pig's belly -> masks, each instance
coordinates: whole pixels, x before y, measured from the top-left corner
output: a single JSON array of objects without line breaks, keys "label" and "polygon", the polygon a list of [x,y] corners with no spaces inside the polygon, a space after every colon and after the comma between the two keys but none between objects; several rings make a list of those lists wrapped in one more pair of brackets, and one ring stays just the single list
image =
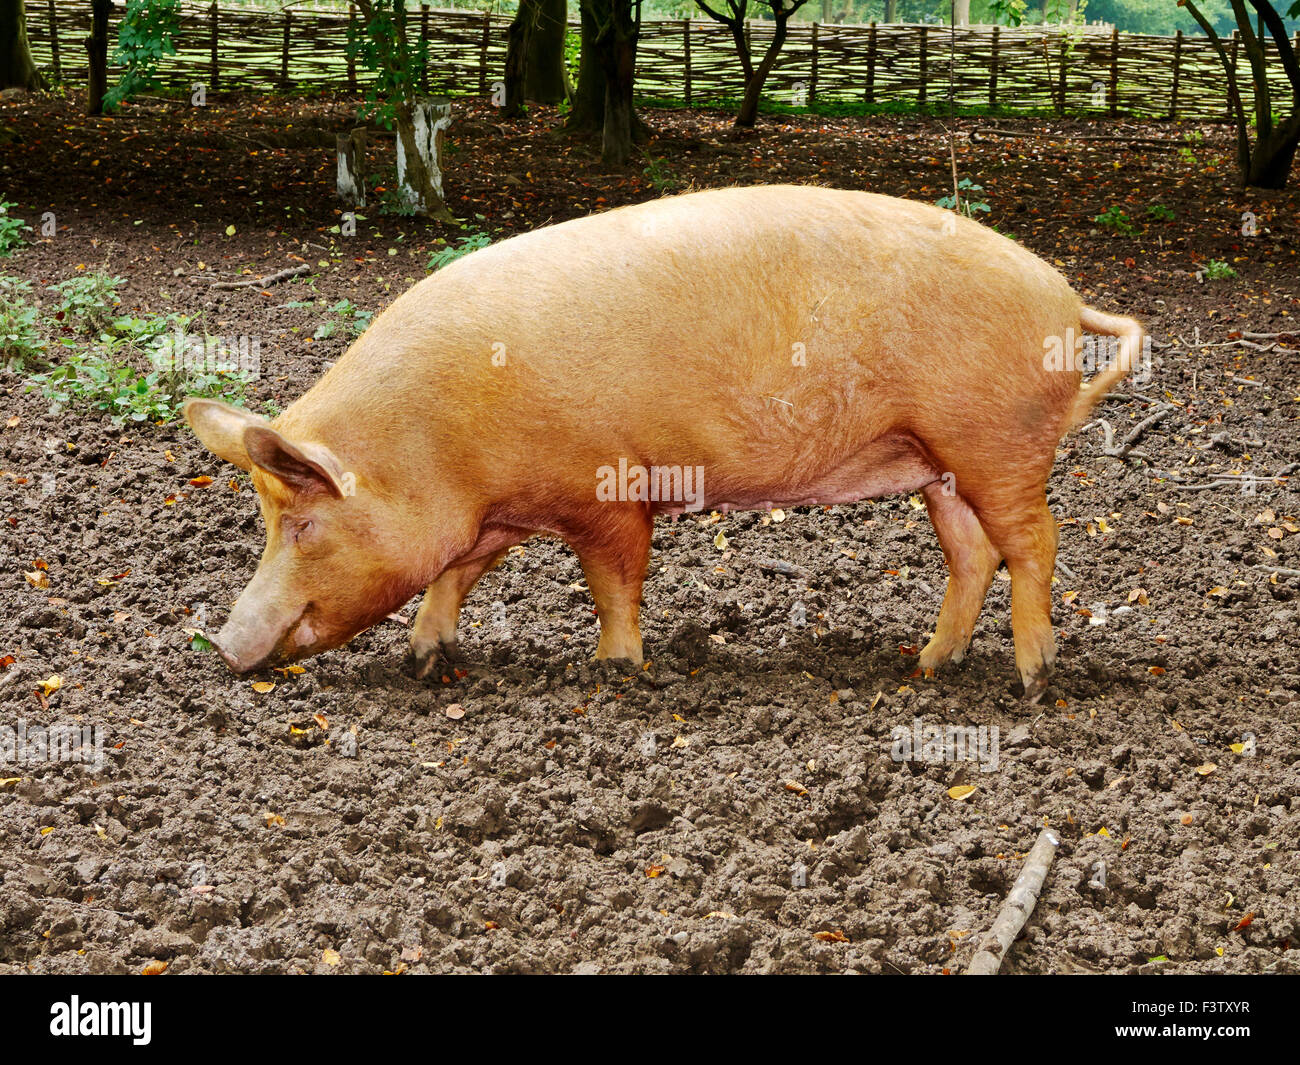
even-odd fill
[{"label": "pig's belly", "polygon": [[746,471],[743,475],[726,470],[716,477],[718,484],[710,484],[708,465],[704,467],[703,502],[695,501],[689,508],[676,500],[654,504],[655,513],[675,515],[690,510],[708,509],[722,511],[817,505],[845,504],[888,495],[913,493],[926,485],[942,480],[943,474],[911,437],[891,435],[879,438],[845,460],[826,467],[782,472],[775,476],[765,470]]}]

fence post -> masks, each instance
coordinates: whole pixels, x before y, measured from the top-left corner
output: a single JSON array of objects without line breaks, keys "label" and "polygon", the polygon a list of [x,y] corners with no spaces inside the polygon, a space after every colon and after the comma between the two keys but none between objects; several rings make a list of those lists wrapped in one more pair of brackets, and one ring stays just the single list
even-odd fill
[{"label": "fence post", "polygon": [[918,27],[920,35],[920,82],[918,96],[918,103],[920,107],[924,107],[927,101],[928,53],[928,25],[924,24]]},{"label": "fence post", "polygon": [[[347,81],[350,91],[355,93],[357,89],[356,65],[349,48],[346,52],[347,58]],[[350,42],[354,39],[356,10],[354,5],[350,4],[348,18],[348,41]]]},{"label": "fence post", "polygon": [[56,81],[61,80],[61,63],[60,48],[54,0],[48,0],[48,12],[53,71]]},{"label": "fence post", "polygon": [[1067,40],[1066,35],[1063,31],[1060,36],[1058,62],[1058,84],[1057,95],[1059,102],[1059,114],[1064,115],[1066,107],[1067,78],[1066,74],[1067,62]]},{"label": "fence post", "polygon": [[877,22],[871,21],[869,29],[867,71],[867,82],[865,92],[865,102],[869,104],[874,103],[874,80],[877,52]]},{"label": "fence post", "polygon": [[487,73],[488,65],[488,53],[491,29],[491,15],[490,11],[485,11],[484,16],[482,36],[480,46],[479,83],[479,94],[485,96],[488,91]]},{"label": "fence post", "polygon": [[995,24],[992,31],[991,52],[991,66],[989,84],[989,105],[990,109],[996,108],[997,103],[999,55],[999,42],[1000,26]]},{"label": "fence post", "polygon": [[211,88],[215,92],[219,86],[219,57],[218,4],[214,0],[209,9],[209,14],[211,22],[210,43],[210,72],[209,79]]},{"label": "fence post", "polygon": [[1119,32],[1117,26],[1112,29],[1111,43],[1110,94],[1110,115],[1117,116],[1119,108],[1118,96],[1119,70]]},{"label": "fence post", "polygon": [[[421,43],[427,50],[428,39],[429,5],[421,2],[421,21],[420,34]],[[428,93],[428,63],[426,62],[422,67],[420,74],[421,92]]]},{"label": "fence post", "polygon": [[[1233,85],[1236,86],[1237,80],[1236,76],[1239,38],[1239,31],[1234,28],[1232,36],[1232,44],[1230,60],[1231,71],[1230,76]],[[1229,90],[1227,104],[1227,114],[1230,119],[1236,118],[1233,108],[1231,91]]]},{"label": "fence post", "polygon": [[691,26],[690,19],[686,17],[683,21],[684,63],[684,93],[685,101],[688,106],[692,105],[693,94],[691,60]]},{"label": "fence post", "polygon": [[811,70],[808,97],[808,104],[812,103],[816,97],[818,74],[818,44],[819,26],[815,21],[812,25],[812,47]]},{"label": "fence post", "polygon": [[281,70],[280,79],[283,86],[286,90],[290,87],[288,74],[289,64],[290,40],[292,17],[291,13],[286,11],[285,16],[281,60]]},{"label": "fence post", "polygon": [[1173,75],[1172,88],[1170,104],[1170,120],[1177,120],[1178,96],[1180,80],[1180,64],[1183,35],[1182,30],[1177,30],[1175,36],[1174,46]]}]

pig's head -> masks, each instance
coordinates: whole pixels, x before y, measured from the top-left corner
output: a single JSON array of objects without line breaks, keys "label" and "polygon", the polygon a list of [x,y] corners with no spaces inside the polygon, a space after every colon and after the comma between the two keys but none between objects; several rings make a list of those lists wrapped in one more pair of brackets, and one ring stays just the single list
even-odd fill
[{"label": "pig's head", "polygon": [[204,445],[217,456],[252,473],[267,534],[266,546],[255,575],[236,602],[227,622],[213,642],[232,671],[242,674],[337,647],[402,605],[422,584],[401,570],[401,560],[411,563],[411,545],[395,544],[395,515],[376,498],[375,487],[321,442],[290,439],[260,416],[216,401],[190,398],[184,405],[184,417]]}]

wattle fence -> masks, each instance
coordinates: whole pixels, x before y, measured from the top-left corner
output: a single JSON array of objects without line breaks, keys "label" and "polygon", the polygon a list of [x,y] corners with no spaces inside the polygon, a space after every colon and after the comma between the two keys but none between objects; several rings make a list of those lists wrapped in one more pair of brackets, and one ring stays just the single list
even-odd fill
[{"label": "wattle fence", "polygon": [[[794,106],[820,100],[944,105],[950,97],[959,105],[1214,120],[1228,117],[1227,78],[1209,40],[1199,35],[1156,36],[1127,34],[1096,27],[957,27],[911,24],[860,25],[791,23],[788,40],[767,85],[768,97]],[[350,16],[338,11],[295,8],[276,14],[251,8],[185,3],[176,54],[165,61],[160,77],[168,86],[265,91],[357,90],[368,79],[345,58]],[[742,78],[729,31],[717,22],[697,20],[643,22],[636,73],[638,94],[702,105],[741,95]],[[422,7],[411,12],[411,28],[427,41],[431,57],[424,88],[434,94],[487,96],[502,75],[510,16]],[[76,81],[86,77],[85,41],[90,31],[91,0],[28,0],[28,33],[38,63],[56,76]],[[1235,36],[1225,43],[1237,66],[1237,80],[1249,107],[1250,71]],[[1267,41],[1271,83],[1284,100],[1291,96],[1273,44]],[[748,26],[753,51],[761,53],[771,38],[773,23],[754,20]],[[123,5],[114,10],[114,27]]]}]

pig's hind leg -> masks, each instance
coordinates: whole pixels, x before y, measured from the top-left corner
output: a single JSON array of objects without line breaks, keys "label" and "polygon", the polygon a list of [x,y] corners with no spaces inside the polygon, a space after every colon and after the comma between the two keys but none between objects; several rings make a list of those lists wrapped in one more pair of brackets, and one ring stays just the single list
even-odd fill
[{"label": "pig's hind leg", "polygon": [[642,642],[639,626],[639,613],[643,583],[648,565],[653,524],[649,511],[642,505],[602,504],[599,521],[566,538],[578,557],[595,603],[600,625],[600,634],[596,655],[597,659],[626,659],[637,665],[643,662]]},{"label": "pig's hind leg", "polygon": [[504,557],[507,547],[492,554],[450,567],[428,586],[412,627],[411,643],[415,666],[415,675],[419,678],[427,677],[437,665],[441,653],[450,661],[459,660],[457,629],[462,604],[475,583]]},{"label": "pig's hind leg", "polygon": [[974,626],[1002,556],[990,541],[974,512],[966,501],[938,481],[924,487],[922,491],[949,570],[948,584],[933,636],[920,653],[919,664],[922,670],[937,669],[947,664],[961,661],[970,642]]},{"label": "pig's hind leg", "polygon": [[1028,701],[1037,702],[1046,688],[1056,656],[1051,619],[1051,586],[1058,536],[1057,525],[1046,503],[1045,486],[1039,484],[1031,491],[1013,496],[1000,493],[996,501],[980,500],[976,502],[978,516],[990,540],[1006,559],[1012,586],[1012,623],[1016,663]]}]

